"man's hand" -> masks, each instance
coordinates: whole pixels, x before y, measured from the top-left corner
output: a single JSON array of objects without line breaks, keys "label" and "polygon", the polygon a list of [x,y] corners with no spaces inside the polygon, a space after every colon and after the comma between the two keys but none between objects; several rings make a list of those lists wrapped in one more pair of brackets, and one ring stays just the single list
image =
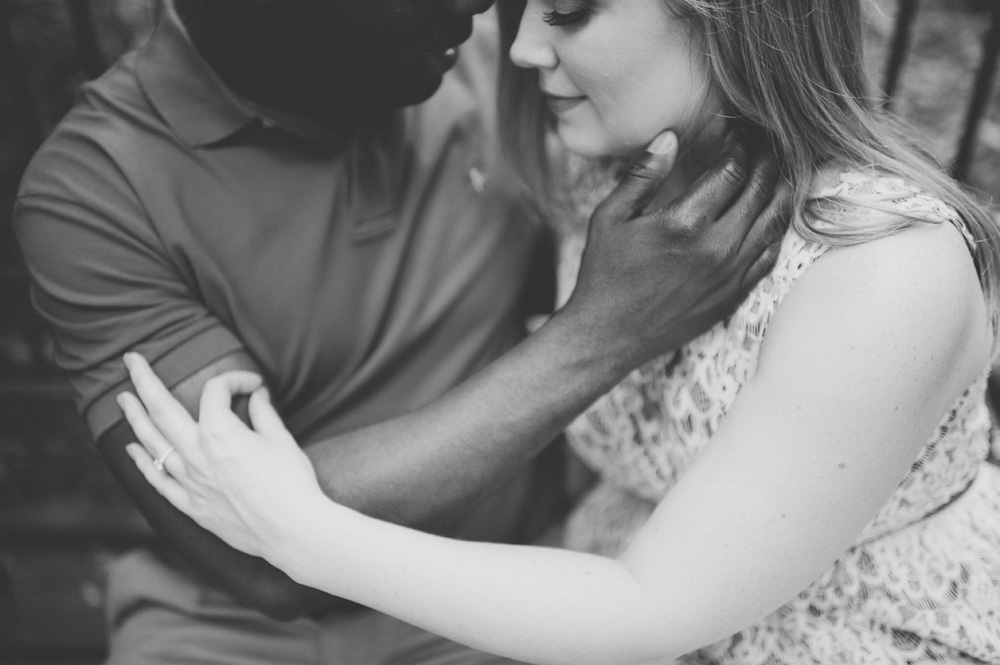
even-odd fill
[{"label": "man's hand", "polygon": [[594,211],[576,289],[566,306],[557,316],[579,331],[591,348],[604,349],[615,361],[631,368],[684,344],[730,314],[774,264],[791,214],[788,192],[775,193],[779,175],[776,160],[765,147],[751,154],[752,143],[745,135],[731,137],[718,163],[708,170],[688,192],[665,207],[647,214],[642,213],[672,168],[676,142],[664,139],[667,131],[650,145],[650,150],[634,164],[620,184]]}]

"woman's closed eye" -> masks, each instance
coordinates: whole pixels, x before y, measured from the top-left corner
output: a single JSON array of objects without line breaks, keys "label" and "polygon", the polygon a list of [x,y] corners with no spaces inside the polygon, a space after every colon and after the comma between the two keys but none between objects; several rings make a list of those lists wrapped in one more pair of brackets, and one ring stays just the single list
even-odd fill
[{"label": "woman's closed eye", "polygon": [[551,26],[555,27],[572,25],[580,23],[587,19],[590,13],[590,8],[584,8],[565,13],[553,10],[545,12],[543,18],[544,22]]},{"label": "woman's closed eye", "polygon": [[593,8],[593,2],[587,1],[578,1],[574,2],[553,2],[553,9],[544,13],[543,18],[544,22],[551,26],[555,27],[575,25],[582,23],[590,16]]}]

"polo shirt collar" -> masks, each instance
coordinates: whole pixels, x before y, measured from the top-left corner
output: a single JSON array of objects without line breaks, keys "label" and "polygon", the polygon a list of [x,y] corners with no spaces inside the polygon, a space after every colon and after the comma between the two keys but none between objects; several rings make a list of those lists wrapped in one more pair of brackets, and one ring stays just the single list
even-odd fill
[{"label": "polo shirt collar", "polygon": [[244,127],[254,119],[255,115],[251,108],[234,95],[197,53],[177,15],[168,5],[164,10],[160,21],[151,38],[138,54],[136,69],[140,84],[149,100],[173,131],[184,141],[195,147],[211,144],[228,137]]},{"label": "polo shirt collar", "polygon": [[144,92],[157,111],[180,138],[194,147],[207,146],[229,137],[253,121],[267,128],[276,128],[301,139],[326,142],[337,140],[332,132],[316,123],[259,107],[232,92],[197,52],[176,12],[168,6],[151,38],[138,54],[137,75]]}]

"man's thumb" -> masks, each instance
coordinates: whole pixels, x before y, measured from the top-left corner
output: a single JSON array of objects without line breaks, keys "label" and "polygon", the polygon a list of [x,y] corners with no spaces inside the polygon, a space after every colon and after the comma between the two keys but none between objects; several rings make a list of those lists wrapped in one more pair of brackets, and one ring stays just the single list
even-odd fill
[{"label": "man's thumb", "polygon": [[650,142],[644,152],[631,166],[623,179],[606,201],[607,212],[616,221],[632,219],[640,214],[651,201],[674,166],[678,151],[678,138],[672,130],[664,130]]}]

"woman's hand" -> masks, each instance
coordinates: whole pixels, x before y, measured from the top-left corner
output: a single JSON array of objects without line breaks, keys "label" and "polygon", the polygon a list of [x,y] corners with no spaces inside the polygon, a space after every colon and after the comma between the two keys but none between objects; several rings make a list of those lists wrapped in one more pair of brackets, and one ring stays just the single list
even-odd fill
[{"label": "woman's hand", "polygon": [[[195,421],[156,376],[147,362],[137,354],[127,354],[125,361],[139,397],[124,392],[118,400],[140,443],[129,445],[128,452],[151,485],[174,506],[233,547],[253,555],[266,557],[285,541],[283,531],[309,500],[322,497],[311,463],[284,426],[273,406],[259,376],[246,372],[231,372],[207,381],[201,400],[199,420]],[[246,426],[231,410],[232,396],[250,393],[249,412],[253,430]]]}]

